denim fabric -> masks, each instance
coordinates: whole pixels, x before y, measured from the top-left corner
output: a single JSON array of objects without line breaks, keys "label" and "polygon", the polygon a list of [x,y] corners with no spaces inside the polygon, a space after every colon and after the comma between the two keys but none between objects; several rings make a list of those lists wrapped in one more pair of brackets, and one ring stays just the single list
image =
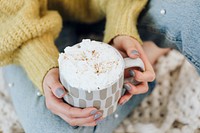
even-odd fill
[{"label": "denim fabric", "polygon": [[200,48],[200,23],[199,25],[200,19],[200,1],[198,0],[149,0],[149,2],[147,6],[143,12],[141,14],[139,18],[138,25],[138,29],[142,40],[148,41],[150,40],[156,43],[158,46],[163,47],[169,47],[174,48],[181,52],[182,54],[186,56],[189,61],[194,65],[199,73],[200,75],[200,52],[199,54]]},{"label": "denim fabric", "polygon": [[[15,85],[9,88],[7,85],[7,89],[9,89],[10,94],[12,98],[13,104],[18,115],[21,123],[26,133],[111,133],[119,124],[145,97],[151,93],[155,85],[155,81],[149,84],[149,90],[147,93],[133,96],[129,101],[122,106],[118,106],[116,112],[111,115],[107,117],[95,127],[73,127],[59,117],[53,114],[46,108],[44,96],[37,96],[38,90],[32,83],[28,78],[25,71],[19,66],[11,65],[3,68],[4,76],[7,84],[12,83]],[[104,21],[90,26],[88,25],[65,23],[62,31],[59,37],[56,41],[56,44],[60,52],[67,46],[70,46],[78,42],[79,38],[84,38],[87,33],[91,38],[95,36],[90,36],[91,31],[93,35],[100,36],[99,40],[100,40],[103,32],[102,32],[104,25]]]}]

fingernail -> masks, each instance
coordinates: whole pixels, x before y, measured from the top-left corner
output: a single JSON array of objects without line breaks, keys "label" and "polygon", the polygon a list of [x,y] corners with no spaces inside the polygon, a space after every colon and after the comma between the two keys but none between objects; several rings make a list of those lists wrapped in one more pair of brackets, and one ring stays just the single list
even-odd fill
[{"label": "fingernail", "polygon": [[130,76],[135,77],[135,72],[133,70],[129,70],[129,72]]},{"label": "fingernail", "polygon": [[124,84],[123,86],[126,90],[130,91],[128,90],[131,90],[131,86],[127,84]]},{"label": "fingernail", "polygon": [[103,115],[101,114],[95,114],[94,116],[94,120],[95,120],[101,117]]},{"label": "fingernail", "polygon": [[89,113],[92,115],[96,114],[97,110],[93,110]]},{"label": "fingernail", "polygon": [[134,80],[133,79],[132,84],[134,84],[136,86],[140,84],[141,84],[141,82]]},{"label": "fingernail", "polygon": [[139,52],[136,50],[132,50],[131,53],[132,55],[136,55],[139,56]]},{"label": "fingernail", "polygon": [[60,97],[64,94],[64,90],[61,88],[57,88],[55,92],[58,97]]}]

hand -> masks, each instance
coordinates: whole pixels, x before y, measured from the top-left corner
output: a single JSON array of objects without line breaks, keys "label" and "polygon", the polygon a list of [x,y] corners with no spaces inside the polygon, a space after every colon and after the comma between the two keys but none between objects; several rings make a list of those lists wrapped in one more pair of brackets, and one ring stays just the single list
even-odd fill
[{"label": "hand", "polygon": [[66,93],[67,93],[62,85],[59,81],[59,72],[58,68],[53,68],[47,73],[44,79],[43,84],[44,92],[45,96],[45,100],[47,108],[53,113],[59,116],[68,123],[72,126],[94,126],[98,123],[96,122],[102,119],[102,113],[100,112],[95,108],[91,107],[82,109],[74,107],[71,106],[66,103],[64,103],[62,99]]},{"label": "hand", "polygon": [[144,93],[148,91],[148,82],[152,82],[155,78],[155,74],[153,68],[150,63],[143,50],[141,44],[135,39],[128,36],[118,36],[113,39],[113,47],[114,47],[120,52],[123,57],[138,58],[138,57],[141,58],[144,63],[145,67],[145,71],[143,72],[141,72],[138,70],[131,68],[125,70],[125,78],[132,76],[135,80],[141,82],[140,84],[136,86],[130,83],[131,82],[126,82],[123,87],[127,90],[124,96],[121,97],[119,101],[119,104],[123,104],[127,101],[135,94],[139,94]]}]

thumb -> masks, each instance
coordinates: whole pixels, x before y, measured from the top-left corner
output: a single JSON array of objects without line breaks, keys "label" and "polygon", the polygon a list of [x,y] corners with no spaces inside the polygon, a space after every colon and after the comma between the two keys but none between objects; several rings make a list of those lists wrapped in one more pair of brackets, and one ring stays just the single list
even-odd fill
[{"label": "thumb", "polygon": [[140,56],[140,54],[135,46],[136,45],[130,44],[125,44],[124,43],[123,48],[126,52],[127,55],[131,58],[139,58]]},{"label": "thumb", "polygon": [[61,98],[65,96],[64,95],[68,92],[66,90],[58,80],[57,82],[53,82],[50,86],[51,89],[53,93],[57,98]]},{"label": "thumb", "polygon": [[127,54],[130,58],[139,58],[140,56],[139,52],[138,51],[138,50],[133,47],[132,46],[129,50],[128,48],[126,52]]},{"label": "thumb", "polygon": [[121,42],[121,46],[122,48],[130,58],[136,58],[140,57],[140,54],[137,49],[137,45],[140,45],[138,41],[135,39],[129,37],[128,39],[127,36],[125,40],[124,38],[124,41]]}]

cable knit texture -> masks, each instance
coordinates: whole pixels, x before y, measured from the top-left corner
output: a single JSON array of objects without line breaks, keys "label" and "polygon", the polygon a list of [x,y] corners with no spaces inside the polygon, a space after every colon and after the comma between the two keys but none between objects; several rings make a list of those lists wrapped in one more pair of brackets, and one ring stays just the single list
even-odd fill
[{"label": "cable knit texture", "polygon": [[28,75],[33,82],[40,90],[42,93],[42,82],[45,75],[51,68],[58,66],[57,60],[58,56],[58,51],[54,45],[54,41],[59,34],[62,27],[62,22],[61,16],[65,20],[76,21],[87,23],[92,23],[100,20],[104,18],[107,20],[106,25],[105,33],[104,42],[110,42],[115,36],[122,35],[127,35],[137,39],[138,41],[142,43],[139,36],[136,28],[137,18],[140,12],[146,4],[147,0],[87,0],[79,0],[78,2],[74,0],[49,0],[47,4],[47,0],[11,0],[7,1],[3,0],[0,0],[0,46],[0,66],[13,63],[22,65],[26,71]]}]

